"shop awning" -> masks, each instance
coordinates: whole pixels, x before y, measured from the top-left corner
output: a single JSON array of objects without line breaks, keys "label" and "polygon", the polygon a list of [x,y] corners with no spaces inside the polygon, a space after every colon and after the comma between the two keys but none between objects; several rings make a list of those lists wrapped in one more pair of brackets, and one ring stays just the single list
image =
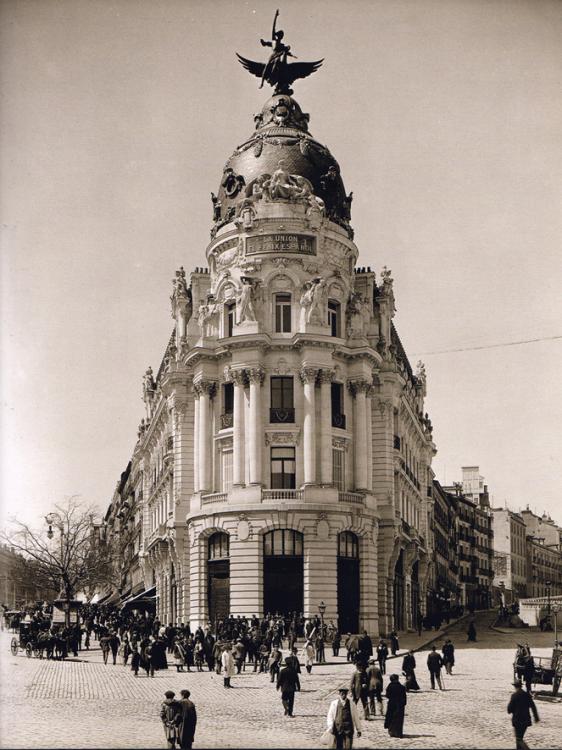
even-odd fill
[{"label": "shop awning", "polygon": [[122,603],[122,609],[126,607],[130,607],[134,608],[153,605],[156,600],[156,587],[154,586],[136,595],[131,597]]}]

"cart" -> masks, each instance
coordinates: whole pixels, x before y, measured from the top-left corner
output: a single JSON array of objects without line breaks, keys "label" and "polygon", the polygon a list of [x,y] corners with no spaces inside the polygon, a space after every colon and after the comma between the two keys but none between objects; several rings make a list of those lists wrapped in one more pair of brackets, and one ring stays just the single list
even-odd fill
[{"label": "cart", "polygon": [[547,685],[552,685],[552,694],[557,696],[562,678],[562,648],[559,646],[555,646],[551,657],[532,657],[524,647],[520,647],[517,652],[514,664],[514,676],[520,679],[524,677],[532,665],[532,675],[531,680],[532,684]]},{"label": "cart", "polygon": [[11,639],[11,653],[15,656],[17,656],[20,650],[24,651],[28,658],[41,656],[42,650],[39,646],[37,635],[32,632],[31,625],[30,623],[20,623],[19,628],[19,634]]}]

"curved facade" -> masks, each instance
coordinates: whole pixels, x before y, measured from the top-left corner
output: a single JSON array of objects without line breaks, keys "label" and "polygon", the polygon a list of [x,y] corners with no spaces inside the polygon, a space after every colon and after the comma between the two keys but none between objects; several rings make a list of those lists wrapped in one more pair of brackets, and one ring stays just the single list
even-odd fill
[{"label": "curved facade", "polygon": [[263,616],[267,611],[316,615],[321,601],[326,605],[325,619],[339,620],[341,630],[384,633],[395,627],[413,627],[420,607],[424,607],[429,557],[425,545],[430,498],[431,424],[423,411],[426,378],[422,367],[414,375],[393,326],[394,306],[393,281],[386,267],[378,280],[370,269],[356,268],[358,252],[349,223],[351,198],[345,194],[339,168],[327,149],[308,135],[308,119],[290,96],[270,98],[256,119],[256,134],[228,160],[213,207],[214,223],[207,252],[208,268],[176,272],[171,299],[175,328],[156,378],[149,368],[143,382],[147,414],[140,427],[132,464],[142,478],[143,539],[140,557],[146,580],[156,583],[159,616],[165,621],[189,621],[192,628],[227,615]]}]

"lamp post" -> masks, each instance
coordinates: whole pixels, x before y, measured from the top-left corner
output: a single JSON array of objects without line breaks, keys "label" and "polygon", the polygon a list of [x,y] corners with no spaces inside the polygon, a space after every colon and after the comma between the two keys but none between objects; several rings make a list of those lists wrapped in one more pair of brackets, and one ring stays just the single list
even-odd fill
[{"label": "lamp post", "polygon": [[554,613],[555,633],[555,648],[558,641],[557,630],[557,619],[558,613],[560,610],[560,605],[556,603],[552,606],[552,612]]},{"label": "lamp post", "polygon": [[321,663],[325,663],[324,640],[324,616],[326,609],[325,603],[322,600],[318,606],[318,609],[320,614],[321,624],[321,647],[319,655],[319,660]]},{"label": "lamp post", "polygon": [[552,583],[549,579],[545,581],[545,586],[547,590],[547,615],[549,628],[553,627],[552,626],[551,621],[551,602],[550,598],[551,594],[551,587]]},{"label": "lamp post", "polygon": [[65,626],[69,628],[70,622],[70,602],[68,598],[64,583],[64,577],[62,571],[64,556],[64,524],[62,518],[57,512],[46,514],[45,520],[48,525],[47,535],[50,540],[54,537],[53,526],[58,528],[60,535],[60,554],[61,576],[61,596],[63,596],[63,608],[65,615]]}]

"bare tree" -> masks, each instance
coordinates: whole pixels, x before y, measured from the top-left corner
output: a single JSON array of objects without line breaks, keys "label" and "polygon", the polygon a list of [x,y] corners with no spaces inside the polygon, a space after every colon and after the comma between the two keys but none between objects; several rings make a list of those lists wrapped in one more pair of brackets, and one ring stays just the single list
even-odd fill
[{"label": "bare tree", "polygon": [[100,543],[94,532],[93,518],[95,513],[94,508],[85,508],[75,496],[56,507],[54,512],[47,515],[44,524],[38,529],[15,519],[11,520],[11,529],[1,533],[3,541],[23,556],[23,565],[27,575],[33,576],[38,586],[59,591],[62,599],[72,600],[80,590],[91,595],[99,586],[115,583],[114,557],[111,545]]}]

